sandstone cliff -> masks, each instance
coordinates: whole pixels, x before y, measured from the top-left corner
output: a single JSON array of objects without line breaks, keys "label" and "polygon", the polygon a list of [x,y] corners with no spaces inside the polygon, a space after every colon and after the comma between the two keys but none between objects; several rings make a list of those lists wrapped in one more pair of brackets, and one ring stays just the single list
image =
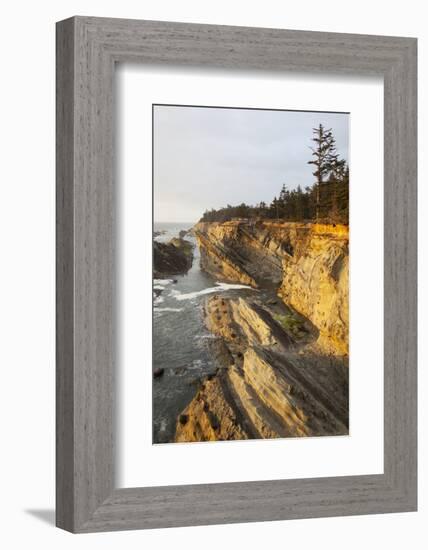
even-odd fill
[{"label": "sandstone cliff", "polygon": [[[222,351],[217,354],[220,366],[216,375],[205,381],[195,397],[178,418],[175,441],[196,441],[336,435],[348,434],[348,372],[346,359],[314,353],[311,347],[314,336],[309,325],[280,303],[269,305],[263,304],[263,298],[225,298],[217,295],[207,299],[205,310],[206,323],[211,332],[219,338],[217,342]],[[284,323],[283,319],[294,319],[295,323]]]},{"label": "sandstone cliff", "polygon": [[348,226],[266,221],[253,223],[243,221],[222,223],[198,223],[194,230],[201,253],[201,267],[218,278],[241,282],[254,287],[273,288],[284,302],[309,320],[319,332],[318,344],[324,351],[339,355],[346,355],[348,351],[349,318],[348,307],[349,294],[348,285]]},{"label": "sandstone cliff", "polygon": [[244,296],[217,295],[206,299],[204,314],[207,327],[216,338],[211,344],[220,369],[204,383],[177,421],[175,441],[195,441],[333,435],[348,434],[348,228],[344,226],[293,223],[232,221],[224,223],[199,223],[193,229],[201,254],[201,267],[218,279],[243,283],[259,290]]}]

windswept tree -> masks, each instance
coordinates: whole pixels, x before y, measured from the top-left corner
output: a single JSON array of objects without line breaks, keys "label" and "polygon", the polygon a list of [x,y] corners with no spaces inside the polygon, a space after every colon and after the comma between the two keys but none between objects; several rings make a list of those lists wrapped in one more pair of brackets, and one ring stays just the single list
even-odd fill
[{"label": "windswept tree", "polygon": [[326,130],[321,123],[318,128],[314,128],[312,140],[315,144],[315,146],[311,147],[313,159],[307,162],[315,166],[313,174],[316,179],[316,191],[315,195],[316,199],[316,219],[319,219],[320,209],[320,198],[322,185],[329,174],[338,167],[339,159],[334,138],[331,129]]}]

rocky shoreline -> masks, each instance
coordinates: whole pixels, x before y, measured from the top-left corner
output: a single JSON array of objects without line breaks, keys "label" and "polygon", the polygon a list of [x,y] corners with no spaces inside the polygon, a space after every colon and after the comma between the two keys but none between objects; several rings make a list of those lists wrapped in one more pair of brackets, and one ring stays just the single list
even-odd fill
[{"label": "rocky shoreline", "polygon": [[348,228],[344,226],[265,222],[250,224],[244,221],[197,224],[193,229],[201,254],[201,267],[221,280],[246,284],[259,290],[253,297],[230,297],[215,295],[205,299],[204,322],[214,337],[211,345],[219,366],[216,373],[204,379],[194,398],[177,418],[175,441],[179,442],[335,435],[346,435],[348,431]]},{"label": "rocky shoreline", "polygon": [[185,273],[191,268],[193,261],[193,246],[191,242],[181,237],[171,239],[167,244],[153,240],[153,276],[158,279],[165,278],[171,275],[176,275]]}]

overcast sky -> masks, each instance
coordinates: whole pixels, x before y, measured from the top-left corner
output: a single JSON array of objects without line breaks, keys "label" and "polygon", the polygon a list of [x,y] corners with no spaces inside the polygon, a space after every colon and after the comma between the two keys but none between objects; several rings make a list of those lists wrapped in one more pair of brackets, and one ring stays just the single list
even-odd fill
[{"label": "overcast sky", "polygon": [[320,124],[332,129],[337,143],[337,148],[342,158],[348,159],[348,131],[349,115],[317,112],[309,112],[155,106],[154,113],[154,222],[196,222],[206,209],[219,208],[228,204],[234,205],[244,202],[251,205],[264,201],[269,204],[274,196],[278,195],[283,183],[291,189],[300,184],[303,188],[314,183],[313,166],[306,163],[311,157],[311,145],[312,129]]}]

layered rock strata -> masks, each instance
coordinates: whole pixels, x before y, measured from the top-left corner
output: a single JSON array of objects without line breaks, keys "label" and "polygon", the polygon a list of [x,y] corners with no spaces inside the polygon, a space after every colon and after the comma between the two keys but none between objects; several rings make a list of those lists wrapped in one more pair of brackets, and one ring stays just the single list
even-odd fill
[{"label": "layered rock strata", "polygon": [[270,221],[250,222],[240,220],[223,223],[199,223],[193,229],[201,254],[201,267],[219,279],[242,283],[260,290],[251,296],[229,297],[218,295],[206,300],[204,313],[206,325],[216,338],[212,344],[219,367],[216,374],[205,381],[177,421],[175,441],[191,441],[341,435],[348,434],[348,227],[314,224],[280,223]]},{"label": "layered rock strata", "polygon": [[[175,441],[202,441],[333,435],[344,435],[348,433],[348,388],[347,363],[344,358],[321,356],[311,349],[314,336],[311,331],[311,326],[280,304],[268,307],[262,304],[259,299],[241,298],[235,299],[215,296],[206,300],[205,315],[207,326],[219,339],[219,345],[226,345],[228,354],[218,354],[221,366],[215,375],[206,380],[177,422]],[[282,319],[294,320],[286,329]],[[300,330],[294,330],[297,323]]]},{"label": "layered rock strata", "polygon": [[309,224],[265,221],[259,222],[234,221],[222,223],[198,223],[194,230],[201,253],[201,267],[218,278],[247,284],[253,287],[272,288],[286,304],[310,320],[319,332],[318,344],[325,352],[343,355],[348,354],[349,313],[348,308],[349,295],[348,226],[338,225]]}]

